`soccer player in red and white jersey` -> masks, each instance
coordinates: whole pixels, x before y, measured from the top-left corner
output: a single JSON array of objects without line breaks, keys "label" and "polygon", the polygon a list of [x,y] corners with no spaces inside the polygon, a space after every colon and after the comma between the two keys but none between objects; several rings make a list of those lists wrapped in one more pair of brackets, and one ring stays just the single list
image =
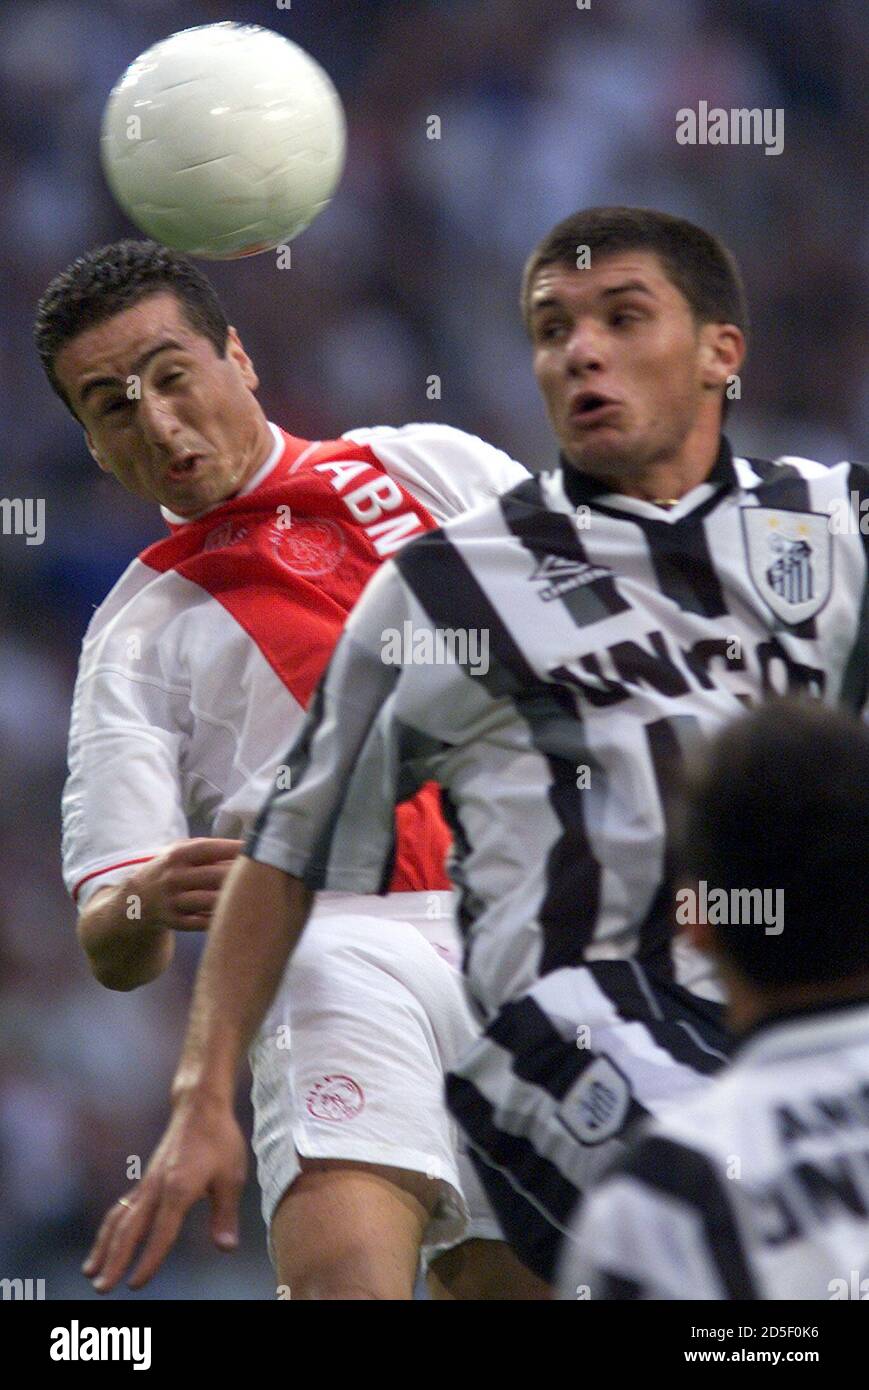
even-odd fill
[{"label": "soccer player in red and white jersey", "polygon": [[[68,779],[64,800],[64,878],[79,908],[78,935],[97,979],[110,988],[130,990],[158,976],[172,961],[176,931],[206,930],[220,887],[271,785],[293,774],[282,762],[350,610],[376,566],[409,538],[514,485],[526,471],[492,445],[441,424],[365,429],[323,443],[296,438],[268,422],[256,398],[258,376],[208,281],[188,260],[150,242],[122,242],[82,256],[52,282],[40,301],[35,339],[50,382],[81,424],[96,463],[131,492],[159,504],[170,533],[133,561],[94,615],[84,640],[71,720]],[[449,841],[433,784],[402,807],[395,863],[382,898],[323,893],[304,947],[296,954],[251,1052],[256,1152],[271,1250],[280,1282],[295,1297],[410,1297],[420,1256],[434,1261],[433,1291],[442,1296],[530,1296],[537,1288],[504,1244],[470,1168],[461,1155],[442,1099],[443,1075],[475,1031],[462,991],[443,860]],[[214,1200],[211,1233],[221,1248],[236,1244],[235,1203]],[[236,1194],[246,1171],[241,1135],[226,1189]],[[112,1211],[126,1216],[128,1197]],[[111,1241],[111,1216],[100,1239]]]}]

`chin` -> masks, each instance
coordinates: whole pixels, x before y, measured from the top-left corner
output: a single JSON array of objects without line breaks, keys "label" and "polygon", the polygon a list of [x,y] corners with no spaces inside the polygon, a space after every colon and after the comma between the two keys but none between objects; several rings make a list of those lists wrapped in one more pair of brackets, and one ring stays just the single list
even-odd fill
[{"label": "chin", "polygon": [[600,471],[611,472],[615,469],[629,471],[632,462],[630,448],[623,439],[612,433],[604,437],[605,432],[601,431],[601,438],[577,444],[568,454],[579,469],[593,473]]},{"label": "chin", "polygon": [[177,515],[190,519],[212,505],[211,498],[199,495],[194,496],[187,494],[162,499],[162,505]]}]

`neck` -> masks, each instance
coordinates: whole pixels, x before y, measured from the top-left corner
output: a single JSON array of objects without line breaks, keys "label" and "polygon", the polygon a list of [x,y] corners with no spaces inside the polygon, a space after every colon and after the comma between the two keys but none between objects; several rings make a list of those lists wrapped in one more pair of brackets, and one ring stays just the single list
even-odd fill
[{"label": "neck", "polygon": [[264,414],[260,413],[258,418],[253,423],[250,444],[243,448],[240,469],[233,477],[232,490],[221,500],[225,501],[239,492],[265,463],[274,448],[275,440]]},{"label": "neck", "polygon": [[573,461],[567,454],[562,455],[566,463],[578,473],[590,478],[611,492],[659,504],[672,504],[706,480],[712,471],[718,458],[721,441],[720,425],[717,421],[713,427],[706,419],[696,424],[676,449],[668,448],[646,458],[580,461]]},{"label": "neck", "polygon": [[748,982],[727,964],[722,963],[720,968],[728,999],[727,1010],[728,1023],[734,1033],[743,1033],[766,1020],[785,1013],[863,999],[869,1000],[869,972],[822,984],[814,983],[762,988]]}]

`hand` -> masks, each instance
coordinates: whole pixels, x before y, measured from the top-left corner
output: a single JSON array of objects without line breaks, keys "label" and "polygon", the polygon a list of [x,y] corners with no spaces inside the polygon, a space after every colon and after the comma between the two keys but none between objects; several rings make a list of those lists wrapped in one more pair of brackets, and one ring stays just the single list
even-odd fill
[{"label": "hand", "polygon": [[160,1267],[177,1238],[187,1211],[204,1195],[209,1201],[211,1238],[220,1250],[232,1250],[238,1246],[238,1205],[247,1170],[247,1146],[230,1107],[210,1101],[183,1100],[178,1102],[168,1127],[140,1182],[109,1209],[82,1269],[99,1293],[109,1292],[119,1282],[142,1244],[140,1257],[127,1286],[139,1290]]},{"label": "hand", "polygon": [[124,886],[124,895],[137,894],[141,900],[142,920],[177,930],[194,931],[207,930],[222,884],[244,843],[239,839],[195,838],[175,842],[137,870]]}]

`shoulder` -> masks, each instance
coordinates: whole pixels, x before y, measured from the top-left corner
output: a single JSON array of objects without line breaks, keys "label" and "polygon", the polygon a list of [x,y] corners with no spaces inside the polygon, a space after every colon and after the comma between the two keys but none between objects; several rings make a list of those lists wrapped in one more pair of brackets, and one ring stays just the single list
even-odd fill
[{"label": "shoulder", "polygon": [[740,1069],[730,1065],[710,1082],[672,1108],[665,1116],[647,1120],[637,1131],[636,1139],[618,1165],[620,1171],[661,1192],[702,1204],[706,1189],[725,1180],[728,1157],[739,1150],[746,1106]]},{"label": "shoulder", "polygon": [[786,470],[798,474],[800,478],[813,485],[812,490],[816,492],[818,483],[825,494],[836,494],[840,492],[846,495],[853,488],[865,488],[869,482],[869,469],[866,465],[845,460],[829,465],[798,456],[784,455],[775,461],[777,470]]},{"label": "shoulder", "polygon": [[412,422],[401,426],[380,425],[354,429],[344,433],[341,438],[370,448],[375,452],[406,449],[431,449],[470,453],[503,453],[478,436],[442,422]]},{"label": "shoulder", "polygon": [[466,586],[470,571],[489,564],[494,555],[494,546],[501,555],[501,546],[515,541],[509,519],[515,510],[545,511],[538,476],[527,474],[521,481],[502,494],[483,502],[408,543],[392,562],[397,572],[417,592],[437,593],[452,588],[459,590]]},{"label": "shoulder", "polygon": [[543,512],[547,510],[538,475],[527,474],[510,488],[480,503],[475,507],[450,519],[433,531],[413,540],[405,549],[403,555],[422,545],[453,545],[459,548],[481,538],[493,539],[496,535],[508,539],[508,528],[505,518],[517,512]]},{"label": "shoulder", "polygon": [[94,612],[82,640],[80,670],[85,671],[107,663],[125,663],[132,650],[142,653],[137,669],[141,669],[145,652],[164,651],[167,634],[201,598],[199,587],[171,570],[157,571],[138,557],[132,561]]},{"label": "shoulder", "polygon": [[343,438],[371,450],[389,472],[408,486],[429,505],[435,520],[440,523],[504,492],[529,475],[529,470],[499,448],[475,435],[446,424],[435,422],[416,422],[399,427],[381,426],[349,431]]},{"label": "shoulder", "polygon": [[788,469],[807,479],[827,476],[830,471],[827,465],[801,456],[791,455],[781,455],[774,462],[776,469]]},{"label": "shoulder", "polygon": [[102,636],[122,614],[138,605],[140,597],[156,577],[156,572],[136,557],[125,569],[100,604],[96,607],[87,627],[84,640],[85,644]]},{"label": "shoulder", "polygon": [[710,1183],[717,1180],[720,1170],[716,1153],[712,1152],[709,1137],[692,1124],[672,1125],[657,1122],[640,1131],[626,1154],[617,1166],[617,1171],[661,1192],[686,1199],[702,1201]]},{"label": "shoulder", "polygon": [[811,483],[821,482],[834,489],[853,477],[869,481],[869,470],[865,464],[843,461],[830,465],[798,455],[781,455],[773,460],[761,460],[744,456],[735,458],[734,462],[740,482],[745,486],[756,487],[760,490],[779,485],[795,478]]}]

